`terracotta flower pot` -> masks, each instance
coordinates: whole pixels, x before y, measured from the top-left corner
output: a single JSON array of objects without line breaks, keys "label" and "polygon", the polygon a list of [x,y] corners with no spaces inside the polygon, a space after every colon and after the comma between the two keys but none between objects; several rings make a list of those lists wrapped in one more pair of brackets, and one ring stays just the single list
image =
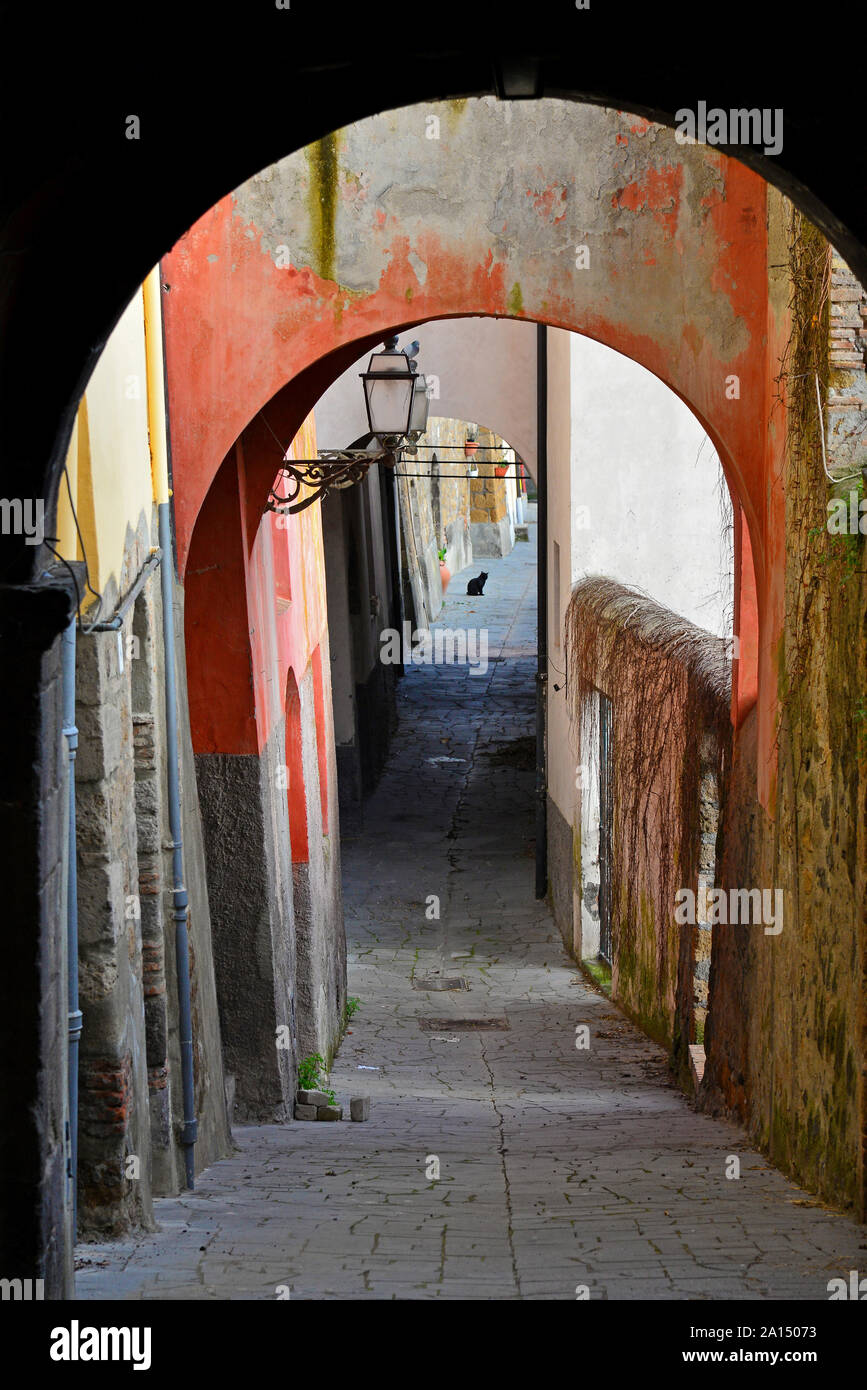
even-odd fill
[{"label": "terracotta flower pot", "polygon": [[440,573],[442,589],[443,594],[445,594],[451,579],[451,573],[444,562],[440,562]]},{"label": "terracotta flower pot", "polygon": [[477,441],[467,439],[465,442],[465,457],[471,457],[476,453],[478,446]]},{"label": "terracotta flower pot", "polygon": [[503,465],[495,465],[495,475],[500,478],[505,478],[507,475],[507,466]]}]

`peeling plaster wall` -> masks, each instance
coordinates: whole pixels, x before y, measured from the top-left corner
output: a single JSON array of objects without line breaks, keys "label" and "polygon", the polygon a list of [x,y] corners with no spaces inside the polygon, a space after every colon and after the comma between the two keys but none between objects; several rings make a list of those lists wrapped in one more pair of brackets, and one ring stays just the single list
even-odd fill
[{"label": "peeling plaster wall", "polygon": [[[864,399],[864,365],[855,352],[841,350],[835,332],[841,305],[858,305],[862,296],[833,258],[829,305],[823,306],[821,266],[804,277],[791,253],[788,226],[791,208],[778,193],[770,198],[773,273],[769,325],[784,345],[789,333],[788,307],[800,277],[806,302],[800,324],[794,324],[790,419],[806,419],[804,438],[790,437],[784,471],[787,544],[781,587],[786,629],[774,652],[781,694],[772,815],[754,801],[755,769],[762,760],[758,708],[738,729],[738,749],[724,811],[723,887],[760,886],[783,893],[783,930],[770,936],[757,929],[714,928],[704,1100],[709,1109],[738,1115],[773,1161],[827,1199],[865,1215],[865,932],[867,928],[867,746],[863,691],[867,688],[867,585],[863,534],[829,534],[827,502],[838,490],[823,475],[814,374],[830,397],[825,419],[829,468],[835,473],[849,469],[851,439],[838,426],[838,401]],[[801,255],[829,249],[808,223],[801,237]],[[816,347],[799,359],[799,340],[813,335]],[[782,407],[774,404],[772,422],[780,432]]]},{"label": "peeling plaster wall", "polygon": [[[311,664],[328,659],[325,559],[320,507],[292,516],[269,515],[250,534],[247,503],[248,474],[261,458],[274,476],[281,458],[267,429],[259,422],[245,433],[223,465],[201,514],[187,576],[187,646],[191,683],[191,713],[226,1064],[238,1116],[245,1119],[291,1118],[296,1062],[305,1049],[327,1052],[336,1047],[345,996],[345,962],[338,854],[331,838],[337,814],[322,815],[335,791],[320,784],[329,768],[335,781],[330,680],[323,675],[321,699],[314,694]],[[303,712],[304,757],[290,779],[286,724],[287,685],[294,672],[305,694]],[[315,457],[316,440],[312,417],[292,443],[294,457]],[[292,844],[291,823],[308,825],[304,844]],[[311,1037],[323,1041],[323,1048],[306,1047]]]},{"label": "peeling plaster wall", "polygon": [[[335,353],[332,379],[352,363],[354,346],[438,318],[480,315],[538,320],[597,339],[647,368],[686,400],[713,441],[737,504],[737,526],[747,528],[737,554],[753,553],[755,593],[745,571],[736,574],[738,630],[749,637],[733,671],[733,710],[738,728],[732,763],[755,815],[772,823],[779,791],[776,743],[780,643],[787,623],[787,523],[784,419],[772,407],[787,332],[787,286],[768,188],[756,174],[706,146],[678,146],[671,132],[627,114],[552,100],[511,104],[484,99],[390,112],[341,131],[263,171],[202,218],[164,260],[169,375],[184,386],[170,388],[179,542],[182,566],[196,515],[222,459],[260,408],[272,413],[287,381],[296,395],[285,407],[281,438],[290,438],[328,382],[328,356]],[[739,1003],[746,1030],[761,1029],[765,998],[778,999],[787,986],[758,966]],[[827,1127],[839,1162],[849,1161],[861,1121],[853,1096]],[[777,1148],[793,1169],[815,1175],[808,1131],[793,1118]],[[274,466],[264,457],[247,471],[247,516],[257,522]],[[755,700],[756,754],[750,762],[746,729]],[[440,117],[440,140],[426,140],[425,117]],[[739,861],[746,874],[759,861],[754,843]],[[765,1067],[757,1097],[773,1083]],[[755,642],[759,678],[747,660]],[[847,1013],[849,1035],[860,1025]]]},{"label": "peeling plaster wall", "polygon": [[328,831],[324,823],[322,794],[333,799],[334,786],[321,787],[319,748],[325,743],[333,750],[329,724],[317,730],[314,670],[309,666],[299,686],[303,768],[309,851],[309,857],[303,862],[293,857],[293,892],[297,953],[297,1018],[299,1059],[317,1052],[330,1064],[338,1045],[346,996],[346,952],[343,928],[339,837],[330,830],[334,823],[328,815]]},{"label": "peeling plaster wall", "polygon": [[[425,139],[424,112],[411,108],[367,120],[263,171],[203,217],[164,261],[169,365],[175,352],[189,370],[183,391],[172,402],[174,461],[183,486],[178,508],[182,552],[209,477],[250,417],[290,380],[340,344],[438,317],[472,314],[537,318],[594,336],[643,362],[687,398],[712,430],[734,487],[741,493],[759,552],[765,523],[764,458],[754,412],[764,395],[765,255],[763,232],[765,186],[757,177],[707,147],[677,146],[672,133],[635,118],[555,100],[513,104],[484,99],[440,106],[441,139]],[[729,373],[740,376],[742,408],[732,410],[724,395]],[[575,264],[578,245],[589,250],[589,269]]]}]

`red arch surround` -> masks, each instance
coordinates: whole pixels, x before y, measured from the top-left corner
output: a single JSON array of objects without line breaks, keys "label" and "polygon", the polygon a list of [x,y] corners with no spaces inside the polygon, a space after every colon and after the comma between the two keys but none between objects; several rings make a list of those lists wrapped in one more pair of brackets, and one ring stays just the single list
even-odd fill
[{"label": "red arch surround", "polygon": [[309,858],[308,824],[303,764],[301,708],[298,686],[294,671],[290,667],[286,687],[286,749],[287,791],[291,850],[293,863],[307,863]]},{"label": "red arch surround", "polygon": [[[594,130],[611,137],[605,156],[615,177],[624,177],[605,208],[604,266],[588,278],[563,263],[560,216],[548,216],[550,180],[536,198],[539,226],[536,245],[503,256],[485,222],[486,209],[448,230],[432,230],[422,218],[359,214],[386,267],[368,291],[350,291],[305,264],[277,264],[241,190],[217,204],[186,234],[162,264],[179,565],[184,574],[196,517],[222,459],[244,431],[246,530],[251,546],[261,523],[261,508],[279,462],[279,448],[257,413],[267,406],[268,424],[287,443],[325,388],[371,344],[424,320],[477,315],[523,318],[582,333],[636,360],[669,386],[695,413],[719,454],[739,516],[746,522],[754,573],[736,596],[736,613],[751,632],[758,632],[758,678],[745,670],[754,641],[740,653],[740,719],[757,687],[765,695],[760,701],[761,800],[770,804],[773,778],[773,722],[776,682],[772,657],[781,630],[784,550],[781,431],[769,428],[775,381],[787,320],[768,292],[768,185],[743,165],[703,146],[677,146],[670,132],[656,132],[651,149],[646,120],[596,111]],[[292,186],[281,193],[282,234],[291,243],[306,214]],[[525,192],[519,189],[501,215],[527,217]],[[729,327],[714,339],[706,325],[715,314]],[[631,166],[623,168],[623,144],[631,142]]]}]

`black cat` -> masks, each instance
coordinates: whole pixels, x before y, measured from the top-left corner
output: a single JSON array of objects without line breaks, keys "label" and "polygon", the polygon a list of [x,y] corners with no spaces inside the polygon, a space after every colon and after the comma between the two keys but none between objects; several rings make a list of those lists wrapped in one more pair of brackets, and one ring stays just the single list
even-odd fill
[{"label": "black cat", "polygon": [[483,595],[484,591],[484,585],[488,576],[487,572],[482,572],[479,576],[469,581],[467,587],[467,595],[478,596]]}]

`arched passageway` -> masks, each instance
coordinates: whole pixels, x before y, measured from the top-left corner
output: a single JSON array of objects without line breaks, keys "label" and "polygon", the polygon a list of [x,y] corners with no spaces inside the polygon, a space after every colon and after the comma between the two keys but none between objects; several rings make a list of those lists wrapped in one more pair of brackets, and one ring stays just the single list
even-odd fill
[{"label": "arched passageway", "polygon": [[[749,849],[729,825],[727,869],[730,883],[785,879],[800,900],[774,825],[795,833],[797,791],[779,800],[780,651],[793,643],[793,581],[786,568],[787,505],[784,479],[792,468],[780,376],[789,402],[806,400],[810,372],[790,373],[796,355],[820,350],[790,313],[793,286],[802,294],[791,214],[778,193],[742,164],[705,146],[679,144],[671,132],[628,114],[556,101],[506,106],[485,99],[426,113],[411,107],[342,131],[262,172],[206,214],[162,264],[180,569],[184,573],[189,534],[213,473],[241,430],[245,432],[245,527],[254,536],[280,453],[325,388],[384,335],[421,322],[468,315],[516,317],[583,334],[616,349],[651,371],[689,405],[716,448],[734,501],[735,555],[732,781],[740,820],[750,803]],[[782,987],[768,940],[756,950],[729,936],[721,943],[714,984],[720,1030],[711,1043],[707,1072],[719,1098],[765,1133],[778,1103],[752,1073],[763,1046],[763,998]],[[827,890],[825,951],[860,950],[857,908],[863,885],[837,879],[858,835],[853,822],[846,856],[831,851],[838,888]],[[862,1124],[855,1081],[846,1084],[844,1149]],[[786,961],[781,978],[802,978],[800,949],[790,937],[772,946]],[[426,191],[431,181],[447,195],[448,217],[438,216]],[[802,1110],[793,1073],[787,1105],[794,1116]],[[754,980],[745,1005],[739,981],[747,968]],[[781,1036],[772,1043],[783,1075],[786,1046]],[[429,139],[424,116],[438,116],[437,138]],[[826,1069],[817,1038],[809,1065]],[[799,1143],[788,1139],[783,1147],[789,1162]]]},{"label": "arched passageway", "polygon": [[[260,518],[282,447],[295,437],[321,390],[366,347],[396,328],[466,313],[518,317],[586,334],[641,362],[689,404],[718,449],[736,504],[736,624],[745,641],[736,669],[734,781],[750,827],[731,847],[729,873],[784,873],[800,899],[798,852],[782,854],[773,821],[797,805],[799,789],[781,792],[778,777],[779,659],[787,634],[790,577],[786,571],[785,414],[774,406],[774,384],[792,338],[787,312],[793,269],[783,201],[745,166],[707,148],[677,146],[670,132],[621,113],[555,102],[512,108],[487,102],[450,106],[438,139],[424,147],[459,213],[443,225],[425,204],[424,188],[376,184],[376,155],[361,165],[336,135],[266,171],[204,215],[162,264],[179,569],[182,579],[205,575],[215,535],[202,523],[219,505],[221,476],[235,529],[227,555],[244,575],[246,608],[236,603],[237,658],[249,664],[246,678],[226,680],[226,699],[238,703],[228,750],[215,735],[212,751],[220,757],[250,757],[254,779],[285,753],[283,689],[279,682],[249,698],[261,668],[260,651],[298,640],[311,670],[315,693],[316,639],[324,629],[323,597],[314,597],[301,632],[291,603],[282,629],[256,595],[262,574],[274,577],[274,533]],[[728,946],[721,956],[717,983],[727,1024],[711,1066],[720,1095],[762,1132],[776,1104],[764,1074],[751,1072],[768,1000],[785,1001],[787,980],[804,978],[802,947],[785,941],[782,969],[774,969],[767,948]],[[861,1116],[854,1061],[833,1115],[816,1122],[835,1154],[828,1170],[818,1171],[802,1142],[796,1075],[786,1077],[787,1120],[774,1142],[789,1164],[818,1183],[842,1178],[855,1201],[861,1178],[849,1162]],[[825,925],[821,949],[858,954],[860,939],[850,908],[864,895],[858,876]],[[513,158],[504,181],[485,157],[486,144],[523,151],[522,122],[534,133],[536,168]],[[823,1033],[811,1046],[808,1070],[829,1073]],[[473,199],[462,198],[465,153],[479,168]],[[752,980],[745,1008],[735,997],[745,967]],[[845,1000],[843,1033],[854,1037],[853,1000]],[[280,837],[262,800],[262,836]],[[192,594],[192,632],[209,605]],[[475,108],[483,135],[465,134]],[[253,612],[253,645],[239,639]],[[220,714],[198,702],[205,726]],[[288,890],[289,860],[274,869]],[[419,112],[375,119],[392,125]],[[749,660],[758,676],[740,679]],[[777,1063],[786,1048],[774,1038]]]}]

